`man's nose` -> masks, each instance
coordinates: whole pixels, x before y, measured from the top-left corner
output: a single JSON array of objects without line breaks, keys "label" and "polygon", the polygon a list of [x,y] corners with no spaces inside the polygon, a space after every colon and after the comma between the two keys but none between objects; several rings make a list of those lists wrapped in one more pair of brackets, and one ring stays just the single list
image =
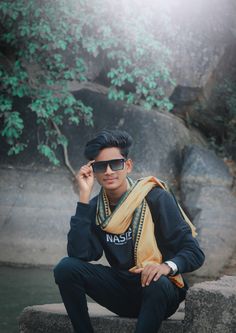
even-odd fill
[{"label": "man's nose", "polygon": [[108,163],[107,166],[105,173],[108,174],[114,173],[113,172],[113,171]]}]

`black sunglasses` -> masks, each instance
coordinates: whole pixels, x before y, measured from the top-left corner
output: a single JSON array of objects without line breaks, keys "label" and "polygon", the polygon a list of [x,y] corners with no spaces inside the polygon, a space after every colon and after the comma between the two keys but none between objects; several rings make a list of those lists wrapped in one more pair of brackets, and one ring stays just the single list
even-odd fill
[{"label": "black sunglasses", "polygon": [[107,170],[107,166],[109,165],[112,171],[116,171],[124,169],[124,167],[125,159],[123,158],[121,159],[116,159],[104,161],[95,162],[91,164],[94,173],[103,173]]}]

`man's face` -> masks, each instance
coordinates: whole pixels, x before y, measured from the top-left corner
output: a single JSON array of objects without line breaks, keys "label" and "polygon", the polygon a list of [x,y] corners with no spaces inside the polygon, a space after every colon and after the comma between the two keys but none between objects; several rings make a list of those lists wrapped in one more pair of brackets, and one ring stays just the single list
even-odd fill
[{"label": "man's face", "polygon": [[[124,162],[124,168],[121,170],[113,171],[109,164],[107,166],[105,171],[103,172],[97,172],[96,171],[95,176],[99,184],[106,190],[110,191],[117,190],[126,191],[127,187],[126,179],[128,172],[129,174],[132,170],[132,161],[129,159]],[[100,151],[99,155],[95,158],[95,162],[107,161],[112,160],[121,159],[125,158],[120,154],[120,149],[115,147],[111,147],[113,148],[105,148]]]}]

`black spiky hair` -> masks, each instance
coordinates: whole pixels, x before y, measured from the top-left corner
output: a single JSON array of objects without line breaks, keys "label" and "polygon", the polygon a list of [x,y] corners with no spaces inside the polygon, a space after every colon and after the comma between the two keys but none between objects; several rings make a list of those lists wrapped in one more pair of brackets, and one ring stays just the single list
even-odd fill
[{"label": "black spiky hair", "polygon": [[107,148],[116,147],[120,149],[121,155],[127,158],[129,153],[129,149],[131,146],[133,141],[131,136],[125,131],[117,130],[103,130],[97,134],[96,137],[91,140],[86,144],[84,152],[85,157],[89,160],[92,160],[96,158],[101,150],[105,148]]}]

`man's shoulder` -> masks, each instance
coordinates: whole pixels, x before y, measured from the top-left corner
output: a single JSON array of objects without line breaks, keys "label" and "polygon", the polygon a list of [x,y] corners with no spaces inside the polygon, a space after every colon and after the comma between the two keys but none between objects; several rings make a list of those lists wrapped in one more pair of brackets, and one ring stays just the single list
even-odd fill
[{"label": "man's shoulder", "polygon": [[162,197],[166,195],[168,196],[168,192],[164,189],[160,188],[162,187],[157,186],[155,187],[149,191],[145,198],[148,202],[152,202],[158,200]]}]

